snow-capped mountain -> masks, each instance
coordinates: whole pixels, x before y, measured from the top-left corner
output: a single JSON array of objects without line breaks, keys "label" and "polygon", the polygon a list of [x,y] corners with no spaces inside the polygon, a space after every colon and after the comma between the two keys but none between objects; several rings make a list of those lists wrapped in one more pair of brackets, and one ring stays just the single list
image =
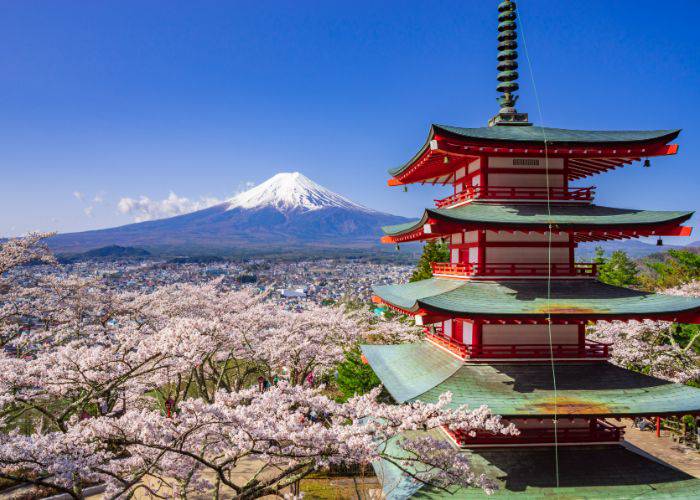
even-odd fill
[{"label": "snow-capped mountain", "polygon": [[371,210],[327,189],[311,180],[299,172],[277,174],[261,184],[237,195],[228,201],[228,208],[256,209],[270,207],[286,212],[293,210],[309,211],[332,207],[371,212]]},{"label": "snow-capped mountain", "polygon": [[207,253],[236,253],[241,250],[260,248],[268,252],[293,250],[307,247],[324,248],[357,248],[378,246],[381,235],[381,226],[406,222],[405,218],[376,211],[358,204],[317,184],[298,172],[278,174],[259,185],[237,195],[225,202],[199,211],[164,219],[142,222],[108,229],[56,235],[48,243],[57,253],[81,252],[110,245],[138,247],[155,252],[202,254]]}]

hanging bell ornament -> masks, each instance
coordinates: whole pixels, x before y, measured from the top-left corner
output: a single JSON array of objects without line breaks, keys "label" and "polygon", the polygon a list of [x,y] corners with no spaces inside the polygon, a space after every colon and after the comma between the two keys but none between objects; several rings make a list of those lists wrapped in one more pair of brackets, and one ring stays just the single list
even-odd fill
[{"label": "hanging bell ornament", "polygon": [[650,168],[651,166],[651,164],[649,158],[647,158],[644,160],[643,167],[646,168]]}]

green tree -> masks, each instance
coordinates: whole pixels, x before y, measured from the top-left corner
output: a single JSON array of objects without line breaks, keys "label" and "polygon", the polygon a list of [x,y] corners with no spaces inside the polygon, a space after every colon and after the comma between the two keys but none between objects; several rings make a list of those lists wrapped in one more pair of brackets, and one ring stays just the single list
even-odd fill
[{"label": "green tree", "polygon": [[700,353],[700,325],[694,324],[682,324],[674,323],[671,330],[673,341],[683,349],[687,351],[691,350],[697,353]]},{"label": "green tree", "polygon": [[600,246],[595,248],[595,256],[593,261],[600,266],[602,265],[606,262],[605,253],[602,247],[601,248]]},{"label": "green tree", "polygon": [[598,279],[603,282],[611,285],[627,287],[632,287],[640,285],[639,272],[637,264],[628,256],[626,252],[620,250],[613,252],[609,259],[606,259],[600,255],[601,249],[597,248],[595,262],[598,263]]},{"label": "green tree", "polygon": [[345,400],[357,395],[365,394],[381,383],[379,379],[368,364],[363,363],[360,350],[355,349],[345,354],[346,359],[338,367],[337,385]]},{"label": "green tree", "polygon": [[432,277],[432,270],[430,264],[432,262],[449,262],[450,253],[448,245],[440,240],[431,240],[426,243],[423,249],[423,252],[413,273],[409,281],[413,282],[427,279]]},{"label": "green tree", "polygon": [[661,289],[675,287],[700,279],[700,255],[686,250],[669,250],[663,260],[659,262],[646,261],[646,265],[654,273],[652,284],[654,288]]}]

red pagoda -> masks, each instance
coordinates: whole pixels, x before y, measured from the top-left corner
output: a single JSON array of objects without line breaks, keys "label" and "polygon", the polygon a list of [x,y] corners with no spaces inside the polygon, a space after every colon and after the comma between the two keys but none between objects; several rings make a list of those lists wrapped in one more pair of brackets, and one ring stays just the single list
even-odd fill
[{"label": "red pagoda", "polygon": [[[501,481],[500,495],[517,494],[533,497],[563,494],[576,498],[634,498],[638,496],[700,496],[700,481],[626,449],[620,418],[700,414],[700,390],[629,371],[608,363],[611,346],[586,339],[586,324],[597,321],[665,320],[684,323],[700,323],[700,299],[654,294],[599,283],[595,264],[576,261],[578,243],[646,237],[689,236],[692,229],[683,225],[693,214],[687,211],[652,211],[604,207],[594,204],[595,187],[578,183],[591,176],[655,157],[676,154],[678,130],[632,131],[589,131],[548,128],[531,125],[527,114],[516,111],[517,67],[516,3],[508,0],[499,5],[498,48],[499,113],[482,129],[433,125],[424,146],[404,165],[390,171],[389,185],[425,184],[452,186],[452,194],[435,202],[417,221],[384,228],[383,242],[393,244],[440,239],[450,246],[450,262],[432,264],[433,278],[413,283],[376,287],[374,301],[412,317],[425,328],[427,341],[418,344],[362,346],[365,357],[396,402],[436,401],[443,392],[452,392],[454,405],[485,406],[520,428],[520,436],[443,434],[445,438],[471,455],[474,466]],[[408,481],[387,463],[378,466],[388,498],[445,495]],[[479,492],[456,491],[458,497]]]}]

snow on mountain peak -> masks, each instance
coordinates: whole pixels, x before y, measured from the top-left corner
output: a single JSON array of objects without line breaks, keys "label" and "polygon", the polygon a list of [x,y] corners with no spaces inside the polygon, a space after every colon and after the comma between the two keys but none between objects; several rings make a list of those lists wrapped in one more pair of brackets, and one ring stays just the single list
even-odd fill
[{"label": "snow on mountain peak", "polygon": [[314,182],[299,172],[277,174],[259,185],[249,190],[239,194],[228,200],[228,209],[240,208],[247,209],[254,209],[266,207],[272,207],[284,212],[297,209],[308,211],[331,207],[359,210],[369,212],[371,210],[325,188]]}]

